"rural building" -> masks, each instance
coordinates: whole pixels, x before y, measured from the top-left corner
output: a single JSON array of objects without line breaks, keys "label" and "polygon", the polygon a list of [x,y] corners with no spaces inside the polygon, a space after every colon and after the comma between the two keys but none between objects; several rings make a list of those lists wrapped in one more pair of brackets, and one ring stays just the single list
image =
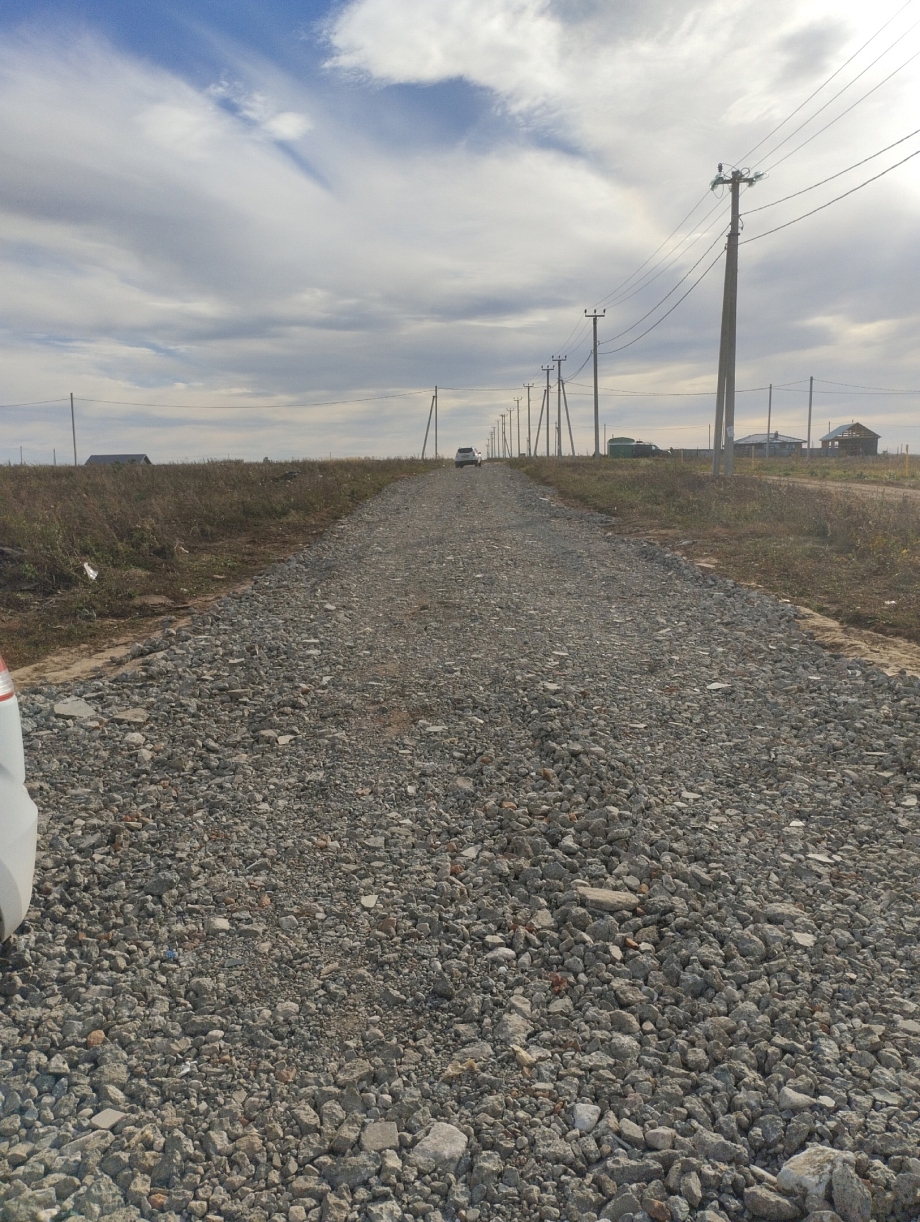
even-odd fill
[{"label": "rural building", "polygon": [[145,454],[95,454],[88,457],[84,465],[106,465],[125,464],[152,465],[149,457]]},{"label": "rural building", "polygon": [[734,454],[739,457],[767,458],[769,448],[769,457],[785,458],[802,456],[804,440],[785,435],[776,431],[769,433],[756,433],[734,440]]},{"label": "rural building", "polygon": [[848,425],[839,426],[820,439],[822,456],[860,457],[877,456],[879,435],[858,422],[853,422]]}]

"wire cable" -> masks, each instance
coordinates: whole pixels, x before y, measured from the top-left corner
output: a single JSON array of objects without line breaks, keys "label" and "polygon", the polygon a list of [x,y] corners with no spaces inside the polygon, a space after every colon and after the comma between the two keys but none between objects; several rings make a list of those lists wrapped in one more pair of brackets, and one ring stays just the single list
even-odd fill
[{"label": "wire cable", "polygon": [[[690,267],[684,275],[669,291],[666,295],[662,298],[644,315],[629,327],[604,341],[605,345],[613,342],[632,331],[659,308],[695,270],[712,249],[725,235],[723,230],[706,249],[696,262]],[[601,351],[601,343],[597,346]]]},{"label": "wire cable", "polygon": [[891,172],[920,154],[920,148],[898,162],[831,200],[785,223],[764,232],[742,240],[739,244],[747,244],[784,229],[827,208]]},{"label": "wire cable", "polygon": [[604,355],[610,355],[628,348],[648,334],[663,322],[686,298],[703,280],[722,258],[722,252],[719,252],[716,258],[690,286],[684,294],[659,319],[643,332],[625,344],[613,349],[608,350]]},{"label": "wire cable", "polygon": [[766,168],[765,173],[773,169],[788,159],[830,128],[862,102],[920,55],[920,50],[910,57],[833,119],[793,149]]},{"label": "wire cable", "polygon": [[[836,387],[849,387],[853,389],[844,393],[870,394],[915,395],[920,394],[920,390],[885,388],[869,387],[858,384],[848,384],[826,379],[816,379],[815,383],[819,382]],[[821,391],[818,393],[842,393],[839,391]]]},{"label": "wire cable", "polygon": [[[813,113],[775,145],[761,160],[765,160],[771,157],[790,140],[812,122],[858,81],[920,24],[919,20],[909,27],[882,52]],[[914,56],[910,58],[875,85],[827,125],[829,126],[836,122],[903,68]],[[793,153],[790,152],[773,165],[779,164]],[[814,135],[808,138],[799,148],[814,139]]]},{"label": "wire cable", "polygon": [[863,165],[920,133],[920,127],[905,136],[848,167],[812,185],[768,203],[745,211],[744,216],[746,217],[811,191]]},{"label": "wire cable", "polygon": [[905,9],[909,7],[913,0],[908,0],[841,65],[788,115],[740,158],[735,164],[739,165],[775,134],[812,100],[871,44]]},{"label": "wire cable", "polygon": [[281,410],[296,408],[308,408],[335,405],[343,405],[418,396],[431,393],[429,389],[401,393],[372,396],[354,399],[312,402],[308,403],[240,404],[225,404],[219,405],[207,404],[150,403],[104,400],[79,397],[75,397],[75,402],[151,408],[180,408],[191,411],[200,410]]},{"label": "wire cable", "polygon": [[48,405],[62,403],[66,403],[69,401],[67,397],[57,399],[41,401],[33,401],[20,403],[0,404],[0,410],[10,408],[41,405]]}]

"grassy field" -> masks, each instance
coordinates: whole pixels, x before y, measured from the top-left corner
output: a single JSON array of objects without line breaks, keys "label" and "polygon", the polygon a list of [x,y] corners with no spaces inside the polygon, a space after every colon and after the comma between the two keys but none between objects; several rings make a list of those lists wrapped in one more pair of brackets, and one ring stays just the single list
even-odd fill
[{"label": "grassy field", "polygon": [[[349,460],[328,462],[254,463],[231,462],[154,466],[0,468],[0,649],[11,668],[29,664],[64,646],[97,642],[100,648],[115,634],[135,627],[139,634],[167,614],[179,614],[195,599],[242,581],[273,561],[305,545],[329,525],[394,480],[430,469],[433,464],[410,460]],[[99,574],[93,581],[85,570],[85,563]]]},{"label": "grassy field", "polygon": [[556,488],[565,501],[612,515],[616,532],[654,539],[721,573],[849,624],[920,642],[920,502],[912,498],[865,498],[844,492],[769,482],[746,474],[714,481],[701,466],[674,460],[594,459],[526,460],[516,464],[533,478]]},{"label": "grassy field", "polygon": [[[875,458],[791,459],[754,459],[735,456],[735,473],[747,475],[764,475],[822,481],[831,484],[838,482],[864,482],[920,489],[920,458],[901,455],[881,455]],[[712,464],[708,461],[692,464],[702,472],[708,471]]]}]

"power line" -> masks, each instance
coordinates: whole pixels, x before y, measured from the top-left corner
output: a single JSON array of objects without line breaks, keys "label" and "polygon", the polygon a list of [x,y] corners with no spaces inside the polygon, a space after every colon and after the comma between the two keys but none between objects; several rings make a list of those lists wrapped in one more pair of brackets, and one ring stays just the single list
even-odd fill
[{"label": "power line", "polygon": [[815,97],[856,58],[914,1],[906,0],[906,2],[842,64],[806,98],[796,107],[778,124],[739,159],[737,165],[744,161],[784,126]]},{"label": "power line", "polygon": [[334,405],[342,405],[411,397],[430,393],[427,389],[396,394],[379,395],[353,399],[303,403],[243,404],[225,404],[221,405],[207,404],[150,403],[93,399],[75,396],[76,402],[152,408],[182,408],[186,410],[283,410],[291,408],[307,408]]},{"label": "power line", "polygon": [[822,134],[844,117],[863,101],[885,84],[895,75],[919,56],[920,50],[910,57],[833,119],[789,152],[766,168],[767,171],[772,170],[799,151],[812,141]]},{"label": "power line", "polygon": [[723,252],[719,252],[716,258],[690,286],[687,290],[655,323],[626,344],[608,351],[605,355],[610,355],[623,350],[631,346],[653,330],[671,314],[702,281],[721,259]]},{"label": "power line", "polygon": [[920,148],[898,162],[831,200],[783,224],[744,240],[741,244],[746,244],[784,229],[836,203],[882,177],[920,154]]},{"label": "power line", "polygon": [[[633,286],[630,292],[617,298],[607,304],[618,305],[630,299],[647,287],[668,270],[700,240],[713,231],[708,229],[697,233],[683,251],[679,249],[690,236],[689,234],[679,243],[677,248],[651,268],[637,285]],[[724,200],[720,198],[709,212],[701,220],[704,221],[722,206]],[[656,267],[661,270],[655,271]],[[665,261],[670,258],[670,262]]]},{"label": "power line", "polygon": [[[693,392],[663,391],[628,391],[600,386],[599,390],[616,397],[711,397],[714,392],[710,390]],[[735,390],[737,394],[761,392],[767,390],[767,385]],[[774,389],[786,389],[794,387],[800,383],[791,383],[780,386],[774,385]],[[580,383],[570,380],[566,386],[589,386],[585,383]]]},{"label": "power line", "polygon": [[[868,393],[902,395],[915,395],[920,394],[920,390],[885,388],[878,388],[863,386],[859,384],[850,384],[837,382],[827,379],[817,379],[815,380],[836,387],[851,387],[856,388],[848,393]],[[836,391],[820,391],[817,393],[824,393],[829,394],[842,392]]]},{"label": "power line", "polygon": [[69,402],[65,396],[54,400],[34,401],[20,403],[4,404],[0,404],[0,410],[8,408],[13,408],[40,405],[48,405]]},{"label": "power line", "polygon": [[644,315],[628,328],[602,342],[605,344],[612,343],[639,325],[662,305],[691,274],[716,244],[721,240],[724,235],[721,231],[699,258],[670,290],[666,295],[662,298]]},{"label": "power line", "polygon": [[[915,22],[853,78],[797,127],[774,146],[761,160],[769,158],[831,105],[915,29],[920,22]],[[916,56],[912,56],[854,102],[817,133],[816,132],[794,150],[780,158],[774,165],[781,163],[828,127],[835,123],[879,88],[911,61]]]},{"label": "power line", "polygon": [[848,167],[816,183],[766,204],[745,211],[744,216],[746,217],[811,191],[863,165],[920,133],[920,127],[905,136]]}]

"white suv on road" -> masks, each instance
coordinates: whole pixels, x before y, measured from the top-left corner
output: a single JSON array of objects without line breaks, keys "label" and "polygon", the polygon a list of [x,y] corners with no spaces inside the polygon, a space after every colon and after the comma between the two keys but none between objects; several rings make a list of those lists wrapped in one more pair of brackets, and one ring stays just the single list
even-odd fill
[{"label": "white suv on road", "polygon": [[0,657],[0,942],[8,939],[23,920],[31,900],[37,839],[37,809],[26,790],[24,756],[19,708],[12,679],[5,663]]},{"label": "white suv on road", "polygon": [[482,464],[482,453],[473,447],[462,447],[457,450],[455,457],[455,467],[458,468],[468,465],[475,465],[479,468]]}]

